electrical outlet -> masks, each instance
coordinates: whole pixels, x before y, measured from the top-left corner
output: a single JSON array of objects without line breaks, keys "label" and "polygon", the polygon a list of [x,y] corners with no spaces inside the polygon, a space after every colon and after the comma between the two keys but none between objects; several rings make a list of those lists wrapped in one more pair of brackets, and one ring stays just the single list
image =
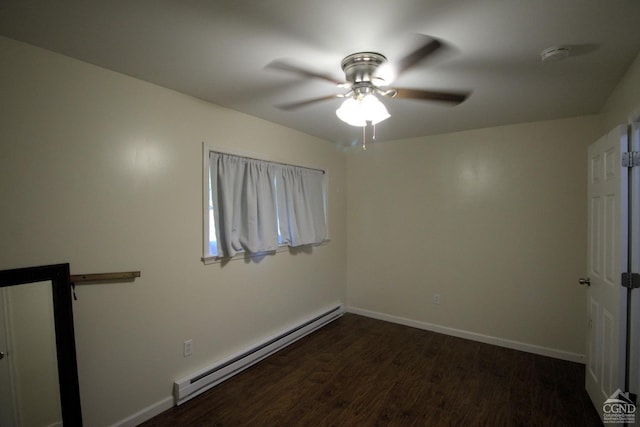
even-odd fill
[{"label": "electrical outlet", "polygon": [[191,355],[193,350],[193,340],[191,339],[184,341],[183,346],[183,356],[186,357]]},{"label": "electrical outlet", "polygon": [[436,293],[434,293],[433,296],[433,304],[435,305],[439,305],[440,303],[440,294]]}]

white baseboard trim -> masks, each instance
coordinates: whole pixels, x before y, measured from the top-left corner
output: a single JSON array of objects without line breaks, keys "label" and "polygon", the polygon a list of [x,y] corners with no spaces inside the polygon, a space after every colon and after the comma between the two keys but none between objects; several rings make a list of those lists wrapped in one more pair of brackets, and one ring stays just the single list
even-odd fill
[{"label": "white baseboard trim", "polygon": [[346,312],[386,321],[416,328],[453,336],[512,349],[568,361],[585,364],[585,355],[516,341],[485,335],[467,331],[415,320],[354,307],[346,307]]},{"label": "white baseboard trim", "polygon": [[152,418],[161,413],[170,409],[174,406],[174,401],[173,396],[169,396],[153,404],[130,416],[112,425],[111,427],[134,427]]}]

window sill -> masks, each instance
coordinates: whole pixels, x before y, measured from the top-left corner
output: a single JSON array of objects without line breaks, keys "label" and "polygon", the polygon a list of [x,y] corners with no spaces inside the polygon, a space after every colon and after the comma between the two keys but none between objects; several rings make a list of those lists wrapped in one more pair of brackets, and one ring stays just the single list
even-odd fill
[{"label": "window sill", "polygon": [[293,247],[284,245],[273,251],[251,254],[243,252],[237,254],[232,257],[222,257],[214,256],[202,257],[201,260],[204,265],[216,264],[239,260],[245,260],[246,262],[253,261],[259,261],[268,256],[272,256],[278,253],[284,252],[288,252],[292,254],[305,253],[309,253],[313,247],[323,246],[329,243],[331,239],[327,239],[320,243]]}]

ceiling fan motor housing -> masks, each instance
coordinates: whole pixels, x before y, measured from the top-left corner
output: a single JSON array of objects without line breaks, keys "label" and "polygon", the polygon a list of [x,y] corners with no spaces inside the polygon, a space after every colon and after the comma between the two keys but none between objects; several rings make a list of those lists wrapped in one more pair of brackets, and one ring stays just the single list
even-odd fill
[{"label": "ceiling fan motor housing", "polygon": [[381,54],[373,52],[360,52],[349,55],[342,60],[341,66],[345,74],[346,80],[353,83],[367,82],[371,82],[375,71],[379,66],[387,61],[387,58]]}]

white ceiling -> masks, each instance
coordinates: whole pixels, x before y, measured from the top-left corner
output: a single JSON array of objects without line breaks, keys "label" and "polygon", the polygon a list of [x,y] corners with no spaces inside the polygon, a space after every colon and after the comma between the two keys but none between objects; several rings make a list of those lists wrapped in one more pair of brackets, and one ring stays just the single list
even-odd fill
[{"label": "white ceiling", "polygon": [[[284,58],[343,80],[340,62],[344,56],[359,51],[378,51],[394,61],[416,48],[417,34],[431,35],[448,43],[451,49],[427,59],[399,77],[393,86],[423,89],[473,91],[469,99],[456,107],[412,100],[383,99],[392,117],[376,127],[378,141],[516,123],[598,113],[611,91],[640,51],[640,0],[474,0],[466,1],[444,0],[131,0],[93,1],[5,0],[0,5],[0,34],[114,70],[347,146],[361,137],[361,131],[338,120],[334,114],[341,101],[331,100],[290,112],[280,110],[273,105],[344,92],[328,82],[264,68],[271,61]],[[564,61],[542,64],[539,52],[554,45],[571,45],[574,54]]]}]

